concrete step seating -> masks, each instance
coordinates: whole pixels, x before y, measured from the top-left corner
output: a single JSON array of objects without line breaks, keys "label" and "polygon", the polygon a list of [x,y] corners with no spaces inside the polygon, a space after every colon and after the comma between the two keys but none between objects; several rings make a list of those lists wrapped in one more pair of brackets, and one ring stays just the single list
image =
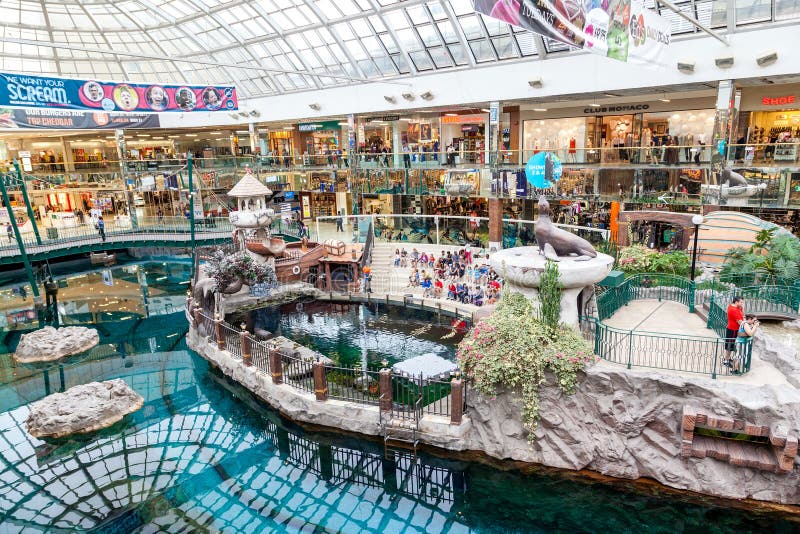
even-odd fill
[{"label": "concrete step seating", "polygon": [[[793,471],[795,459],[798,453],[798,436],[788,434],[787,430],[779,425],[767,426],[757,425],[740,420],[703,413],[690,406],[684,406],[682,420],[682,434],[681,455],[685,458],[689,457],[702,458],[710,457],[741,467],[747,467],[779,473],[789,473]],[[768,438],[765,443],[695,434],[696,428],[705,428],[733,434],[743,434],[755,438]]]},{"label": "concrete step seating", "polygon": [[[404,248],[410,254],[415,247],[419,253],[433,254],[438,260],[442,251],[455,253],[465,247],[453,246],[421,244],[387,243],[376,242],[372,257],[372,291],[380,293],[407,293],[422,296],[424,289],[417,287],[409,287],[408,279],[412,272],[409,258],[409,267],[393,267],[395,249]],[[473,247],[473,253],[480,251]],[[425,268],[428,273],[432,270]]]}]

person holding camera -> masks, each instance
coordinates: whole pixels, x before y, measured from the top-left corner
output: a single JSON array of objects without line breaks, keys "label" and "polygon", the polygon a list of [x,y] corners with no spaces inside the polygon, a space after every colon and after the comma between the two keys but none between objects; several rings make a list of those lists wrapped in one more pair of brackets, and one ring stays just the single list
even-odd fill
[{"label": "person holding camera", "polygon": [[742,321],[738,330],[736,342],[737,348],[733,353],[731,359],[731,372],[736,375],[741,374],[741,363],[742,355],[745,351],[744,346],[753,337],[757,330],[760,323],[754,314],[747,314],[744,321]]}]

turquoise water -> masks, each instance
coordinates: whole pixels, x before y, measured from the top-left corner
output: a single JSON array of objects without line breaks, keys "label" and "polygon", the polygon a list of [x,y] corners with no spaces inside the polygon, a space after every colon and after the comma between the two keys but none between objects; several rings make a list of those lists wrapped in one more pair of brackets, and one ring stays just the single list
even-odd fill
[{"label": "turquoise water", "polygon": [[[543,532],[797,532],[799,525],[776,513],[745,512],[716,501],[678,498],[654,488],[647,493],[634,493],[625,482],[612,485],[557,474],[502,471],[478,462],[453,460],[421,454],[416,462],[409,454],[399,454],[393,462],[384,458],[381,444],[353,437],[303,430],[257,402],[252,396],[217,373],[184,346],[185,323],[179,314],[144,320],[119,330],[106,323],[100,346],[86,354],[69,358],[60,365],[14,367],[5,356],[0,362],[0,532],[38,531],[155,532]],[[89,381],[121,377],[146,399],[144,407],[111,428],[82,437],[46,442],[28,436],[24,426],[29,404],[51,392]]]},{"label": "turquoise water", "polygon": [[[90,322],[97,323],[159,316],[176,312],[184,307],[189,281],[191,266],[189,262],[166,262],[144,261],[130,263],[99,270],[92,268],[82,272],[60,273],[62,269],[54,267],[54,280],[58,282],[58,313],[60,325],[79,324]],[[34,328],[38,325],[30,284],[21,282],[0,288],[0,328],[5,330]]]},{"label": "turquoise water", "polygon": [[390,364],[426,353],[431,353],[447,359],[454,359],[456,345],[460,342],[467,326],[463,320],[434,312],[381,304],[346,304],[312,301],[298,305],[294,303],[276,307],[263,308],[252,312],[247,316],[237,315],[227,319],[233,324],[239,324],[243,319],[256,327],[288,338],[328,356],[343,365],[354,365],[364,361],[377,364],[385,358]]}]

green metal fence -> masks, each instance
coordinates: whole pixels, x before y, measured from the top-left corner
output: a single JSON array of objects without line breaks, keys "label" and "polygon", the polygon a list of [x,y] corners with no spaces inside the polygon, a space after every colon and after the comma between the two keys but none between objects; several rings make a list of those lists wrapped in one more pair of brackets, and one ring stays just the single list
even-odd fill
[{"label": "green metal fence", "polygon": [[[794,285],[790,286],[780,285],[761,285],[749,287],[731,288],[722,291],[713,291],[709,305],[709,319],[708,324],[710,328],[717,328],[718,321],[727,316],[727,306],[731,303],[734,296],[741,296],[744,301],[744,311],[748,314],[753,314],[760,318],[793,319],[800,316],[800,287]],[[712,312],[715,318],[712,322]]]},{"label": "green metal fence", "polygon": [[633,300],[646,299],[669,300],[681,303],[691,308],[694,302],[694,283],[686,278],[674,275],[658,273],[633,274],[618,286],[607,290],[597,297],[597,304],[598,316],[601,321],[610,317],[623,306]]},{"label": "green metal fence", "polygon": [[[625,365],[630,369],[634,367],[652,368],[709,375],[713,378],[733,373],[733,366],[726,365],[728,354],[723,326],[722,337],[687,336],[676,334],[668,334],[622,329],[609,326],[593,317],[582,317],[580,324],[584,336],[594,344],[594,352],[604,360],[615,363]],[[752,340],[741,342],[734,341],[734,360],[739,360],[738,370],[741,374],[748,372],[751,364]]]}]

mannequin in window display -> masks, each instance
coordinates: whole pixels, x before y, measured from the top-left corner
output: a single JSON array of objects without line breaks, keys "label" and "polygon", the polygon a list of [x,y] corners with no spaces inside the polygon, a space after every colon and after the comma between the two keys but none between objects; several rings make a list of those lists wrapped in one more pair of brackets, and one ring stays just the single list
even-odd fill
[{"label": "mannequin in window display", "polygon": [[687,162],[691,161],[690,157],[691,153],[691,148],[694,143],[694,135],[691,133],[687,133],[682,143],[684,146],[684,152],[685,158]]},{"label": "mannequin in window display", "polygon": [[651,163],[654,159],[653,155],[653,151],[651,147],[652,141],[652,133],[650,128],[644,128],[642,132],[641,140],[640,144],[643,150],[642,161],[646,163]]},{"label": "mannequin in window display", "polygon": [[705,139],[703,135],[699,135],[696,139],[697,145],[693,150],[695,150],[694,160],[695,164],[700,164],[700,158],[705,146]]},{"label": "mannequin in window display", "polygon": [[576,162],[576,139],[573,137],[569,139],[568,147],[569,145],[568,152],[569,160],[574,163]]}]

